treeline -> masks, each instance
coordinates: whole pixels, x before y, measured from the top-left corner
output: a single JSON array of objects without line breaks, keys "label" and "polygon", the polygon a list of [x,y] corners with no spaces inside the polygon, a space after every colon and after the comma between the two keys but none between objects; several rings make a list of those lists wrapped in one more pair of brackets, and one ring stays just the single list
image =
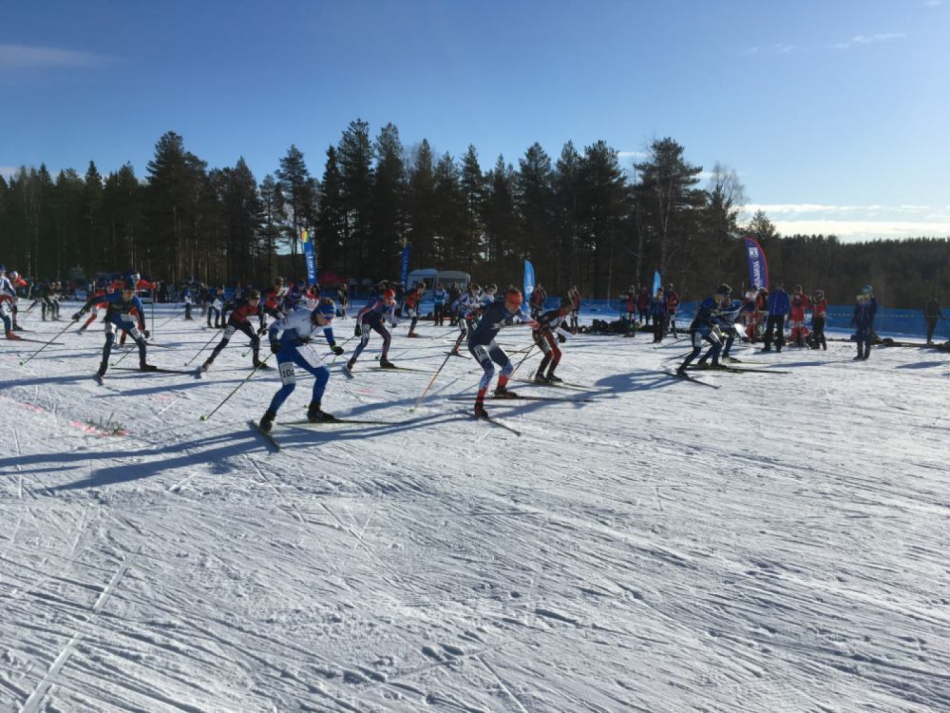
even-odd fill
[{"label": "treeline", "polygon": [[[569,141],[554,158],[536,143],[513,165],[500,156],[485,171],[473,145],[460,158],[434,152],[428,141],[406,148],[392,123],[373,136],[366,121],[352,121],[336,144],[328,147],[321,178],[310,174],[303,153],[292,145],[274,173],[258,181],[242,158],[231,168],[215,169],[186,149],[182,137],[170,131],[160,138],[143,178],[128,164],[104,178],[92,161],[83,176],[69,168],[53,178],[45,167],[22,169],[9,180],[0,179],[0,255],[7,264],[38,278],[66,278],[70,268],[79,267],[88,275],[131,268],[170,282],[194,278],[208,283],[265,282],[278,273],[279,254],[299,254],[301,228],[315,234],[319,269],[354,278],[397,278],[403,239],[411,243],[413,268],[465,269],[476,281],[521,284],[523,259],[533,261],[538,280],[554,295],[576,284],[585,296],[614,298],[630,285],[651,284],[656,269],[687,298],[699,296],[723,279],[740,289],[747,280],[741,236],[746,229],[761,237],[776,276],[833,291],[833,279],[850,274],[896,289],[901,275],[930,266],[937,281],[948,277],[922,248],[928,241],[894,242],[887,248],[867,247],[878,257],[865,260],[864,248],[826,238],[779,240],[765,215],[758,215],[748,227],[737,224],[745,193],[734,171],[716,164],[700,187],[702,168],[686,161],[683,147],[669,137],[654,141],[640,161],[624,168],[617,151],[601,141],[580,149]],[[295,278],[304,273],[301,259],[294,262]],[[919,302],[918,293],[908,287],[907,300]]]}]

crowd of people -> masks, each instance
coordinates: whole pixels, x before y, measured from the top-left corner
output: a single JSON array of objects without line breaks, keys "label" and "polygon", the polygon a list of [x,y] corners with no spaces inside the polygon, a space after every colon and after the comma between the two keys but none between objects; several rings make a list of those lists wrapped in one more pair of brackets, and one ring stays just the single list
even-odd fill
[{"label": "crowd of people", "polygon": [[[431,286],[432,313],[422,315],[423,298],[430,289],[422,282],[407,288],[384,281],[376,285],[370,300],[355,316],[353,339],[359,340],[342,371],[352,379],[360,357],[374,332],[383,340],[377,369],[399,368],[388,359],[394,329],[402,318],[410,322],[405,337],[416,338],[419,319],[429,317],[435,325],[459,329],[457,339],[447,356],[462,356],[462,344],[483,369],[474,405],[474,415],[488,419],[485,403],[497,366],[500,370],[491,398],[518,398],[508,386],[514,366],[495,338],[502,327],[520,322],[531,327],[533,344],[544,354],[532,381],[556,386],[562,380],[555,374],[562,357],[561,343],[581,331],[608,331],[632,338],[639,330],[651,333],[655,343],[678,333],[676,319],[681,301],[672,283],[654,290],[632,285],[622,297],[624,312],[617,327],[595,320],[589,328],[580,326],[581,292],[574,286],[549,310],[549,297],[542,284],[536,285],[524,312],[522,291],[512,286],[500,291],[496,284],[460,286],[437,283]],[[279,279],[263,289],[240,283],[231,289],[192,282],[175,287],[185,321],[204,320],[206,329],[223,330],[220,340],[197,371],[207,372],[238,331],[247,336],[254,370],[270,368],[260,353],[262,337],[266,336],[270,351],[275,355],[281,384],[258,423],[263,432],[269,432],[280,408],[296,387],[296,369],[302,369],[315,377],[307,417],[312,422],[335,420],[321,405],[331,371],[311,346],[320,331],[335,359],[346,352],[337,342],[332,325],[337,318],[346,319],[350,300],[346,283],[331,287]],[[684,377],[690,368],[727,368],[736,361],[729,352],[737,338],[750,343],[763,342],[763,352],[785,348],[787,326],[790,343],[801,348],[826,349],[827,300],[820,288],[809,295],[797,284],[789,295],[778,281],[771,292],[759,289],[734,300],[730,286],[723,284],[699,303],[686,334],[693,348],[675,373]],[[156,371],[147,359],[149,333],[140,292],[158,295],[158,284],[132,271],[98,280],[72,319],[76,323],[89,314],[77,331],[82,333],[99,317],[105,325],[105,343],[96,377],[100,382],[108,371],[110,355],[118,334],[122,343],[130,336],[138,348],[140,370]],[[13,270],[8,274],[0,264],[0,310],[7,339],[20,340],[19,297],[34,298],[26,313],[40,305],[41,320],[60,320],[60,303],[69,293],[59,281],[32,284]],[[859,361],[870,358],[878,303],[869,284],[856,297],[852,321]],[[926,304],[927,343],[931,345],[937,322],[944,318],[936,295]]]}]

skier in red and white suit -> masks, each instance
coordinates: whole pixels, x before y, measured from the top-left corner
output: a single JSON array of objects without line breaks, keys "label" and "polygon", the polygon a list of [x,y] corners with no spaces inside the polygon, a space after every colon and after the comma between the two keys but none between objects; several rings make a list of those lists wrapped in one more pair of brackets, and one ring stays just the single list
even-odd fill
[{"label": "skier in red and white suit", "polygon": [[809,334],[805,318],[806,310],[811,308],[810,299],[803,292],[801,285],[796,285],[791,298],[791,310],[790,314],[791,332],[791,341],[799,347],[804,347],[807,338]]}]

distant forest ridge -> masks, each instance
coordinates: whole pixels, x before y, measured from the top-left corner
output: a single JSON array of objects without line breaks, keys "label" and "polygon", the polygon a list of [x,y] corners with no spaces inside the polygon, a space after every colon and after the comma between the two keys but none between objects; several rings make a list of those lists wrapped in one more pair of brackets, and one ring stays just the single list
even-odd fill
[{"label": "distant forest ridge", "polygon": [[625,171],[616,150],[601,141],[579,149],[569,140],[554,158],[535,142],[513,165],[500,156],[484,171],[474,145],[462,157],[434,153],[426,140],[407,151],[394,124],[386,124],[373,138],[368,123],[356,119],[326,151],[325,167],[319,180],[310,174],[303,152],[291,145],[275,172],[258,181],[242,158],[233,167],[213,168],[186,149],[183,137],[171,131],[159,138],[143,181],[128,164],[104,177],[92,161],[83,175],[70,168],[53,177],[45,167],[23,168],[7,180],[0,176],[0,262],[38,279],[66,278],[71,267],[80,267],[88,275],[132,268],[172,283],[194,278],[207,283],[266,283],[278,274],[279,252],[300,253],[299,232],[305,228],[315,236],[319,270],[360,279],[397,278],[404,239],[412,246],[411,268],[463,269],[477,281],[521,285],[524,258],[532,260],[538,280],[551,295],[563,294],[574,284],[589,298],[615,298],[633,285],[652,285],[654,270],[686,300],[701,297],[726,281],[738,292],[749,288],[743,236],[756,237],[767,255],[771,280],[825,291],[831,302],[850,302],[862,284],[870,283],[888,307],[918,309],[932,294],[950,294],[950,241],[944,237],[843,243],[834,236],[780,236],[766,214],[759,210],[746,225],[738,221],[746,196],[736,171],[719,164],[707,171],[708,181],[700,186],[703,167],[687,162],[684,148],[670,137],[653,141],[642,161]]}]

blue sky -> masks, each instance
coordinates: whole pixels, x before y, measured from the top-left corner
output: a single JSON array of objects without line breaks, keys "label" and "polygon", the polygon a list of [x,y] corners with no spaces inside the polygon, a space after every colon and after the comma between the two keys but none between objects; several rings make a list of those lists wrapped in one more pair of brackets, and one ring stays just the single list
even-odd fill
[{"label": "blue sky", "polygon": [[752,209],[762,206],[783,232],[834,232],[846,238],[950,235],[950,0],[859,0],[772,2],[745,0],[645,2],[408,1],[290,2],[0,2],[0,173],[22,164],[83,170],[92,158],[104,173],[130,161],[141,176],[160,135],[169,129],[184,135],[187,148],[214,166],[232,165],[242,154],[259,179],[272,170],[292,142],[304,151],[312,172],[319,177],[326,149],[354,117],[369,120],[374,134],[386,121],[396,123],[407,147],[426,137],[437,151],[459,156],[473,142],[486,169],[502,154],[512,164],[536,140],[555,158],[569,138],[580,148],[603,138],[630,164],[652,139],[671,136],[685,146],[688,159],[709,169],[717,160],[740,173]]}]

